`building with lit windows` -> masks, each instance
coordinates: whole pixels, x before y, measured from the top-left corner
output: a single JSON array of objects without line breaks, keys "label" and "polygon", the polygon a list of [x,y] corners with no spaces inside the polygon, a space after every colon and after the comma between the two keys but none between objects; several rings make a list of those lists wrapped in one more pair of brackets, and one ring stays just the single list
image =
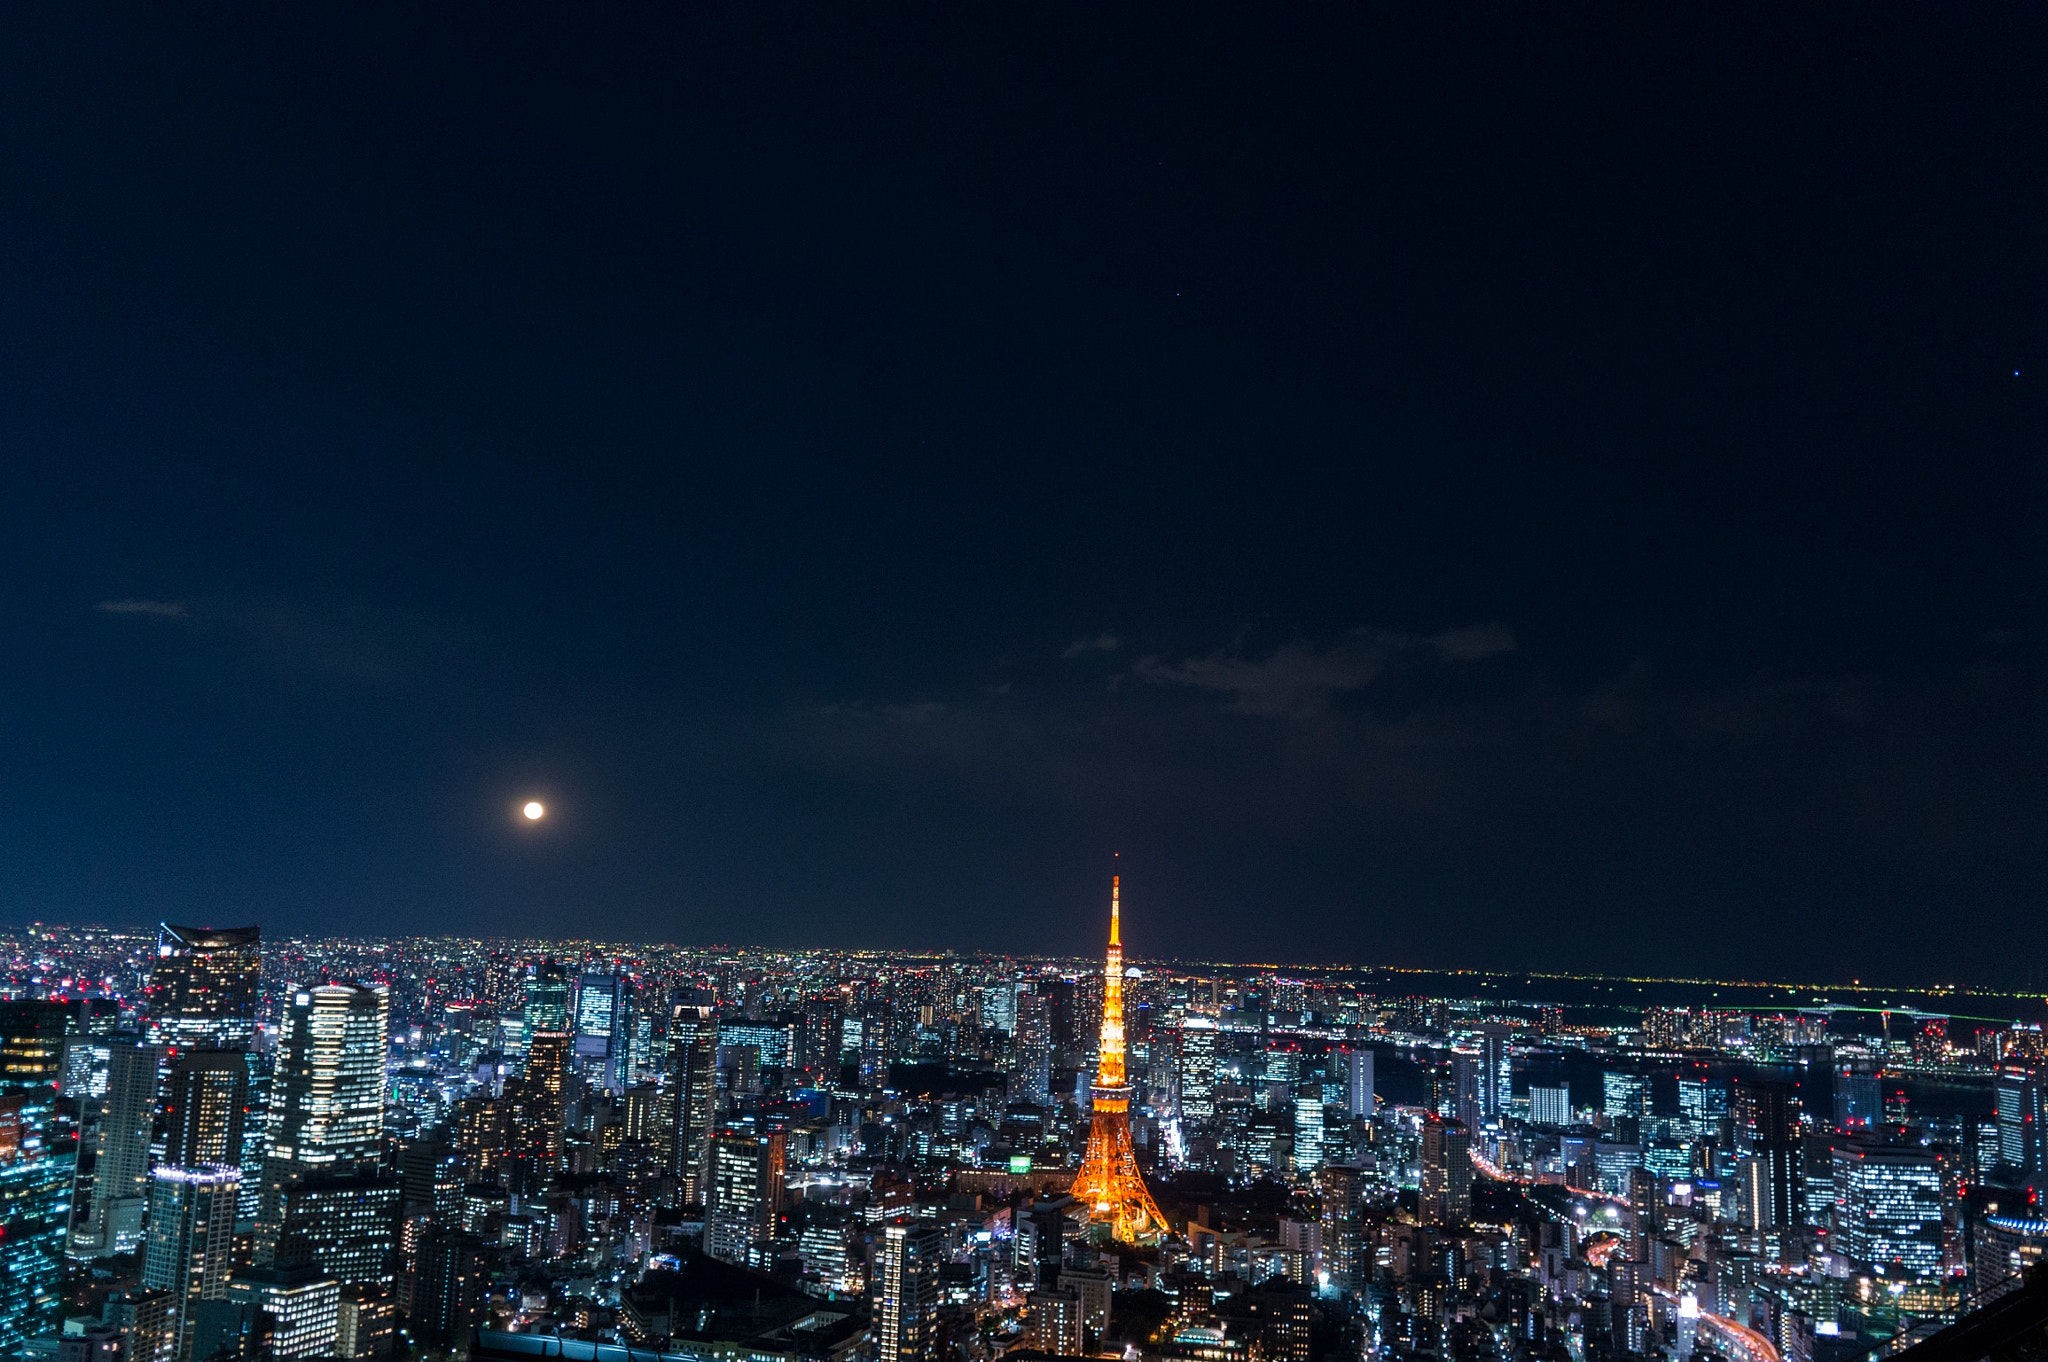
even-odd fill
[{"label": "building with lit windows", "polygon": [[1460,1122],[1432,1118],[1425,1121],[1422,1132],[1421,1189],[1419,1205],[1424,1223],[1441,1225],[1461,1222],[1470,1216],[1472,1171],[1469,1132]]},{"label": "building with lit windows", "polygon": [[674,1105],[668,1120],[670,1139],[668,1171],[677,1179],[680,1197],[685,1204],[703,1204],[707,1199],[706,1177],[716,1112],[718,1026],[710,1008],[692,1002],[673,1006],[669,1028],[669,1085],[664,1099]]},{"label": "building with lit windows", "polygon": [[630,981],[619,974],[584,974],[579,981],[576,999],[575,1053],[579,1067],[608,1092],[620,1092],[626,1084],[626,1072],[632,1032],[632,993]]},{"label": "building with lit windows", "polygon": [[293,1237],[282,1220],[288,1208],[284,1189],[301,1181],[349,1178],[377,1163],[382,1143],[389,995],[382,985],[329,983],[290,994],[281,1019],[270,1103],[269,1140],[257,1226],[256,1260],[260,1265],[277,1265],[279,1244]]},{"label": "building with lit windows", "polygon": [[1015,1030],[1013,1034],[1009,1092],[1012,1100],[1039,1106],[1051,1105],[1051,1067],[1053,1055],[1052,1017],[1049,1001],[1041,992],[1020,987],[1014,999]]},{"label": "building with lit windows", "polygon": [[1376,1107],[1375,1088],[1375,1053],[1369,1046],[1359,1045],[1344,1052],[1344,1073],[1348,1114],[1354,1119],[1369,1118],[1374,1115]]},{"label": "building with lit windows", "polygon": [[29,999],[0,1001],[0,1090],[21,1090],[54,1087],[61,1079],[65,1036],[71,1022],[71,1010],[57,1002]]},{"label": "building with lit windows", "polygon": [[523,1031],[528,1039],[540,1032],[567,1032],[569,1028],[569,981],[563,969],[553,960],[545,960],[529,967],[524,983]]},{"label": "building with lit windows", "polygon": [[873,1313],[877,1362],[929,1362],[936,1356],[939,1270],[944,1248],[943,1235],[934,1223],[913,1219],[900,1219],[883,1225],[873,1273]]},{"label": "building with lit windows", "polygon": [[160,926],[157,950],[146,993],[149,1042],[177,1048],[247,1049],[255,1037],[260,961],[260,933],[257,927],[222,929],[188,927],[165,923]]},{"label": "building with lit windows", "polygon": [[246,1056],[243,1052],[198,1050],[178,1053],[169,1060],[162,1101],[165,1141],[162,1162],[179,1167],[194,1167],[204,1164],[240,1164],[243,1149],[249,1078]]},{"label": "building with lit windows", "polygon": [[1602,1117],[1609,1121],[1626,1118],[1639,1118],[1644,1114],[1647,1096],[1647,1085],[1642,1075],[1625,1071],[1609,1069],[1602,1076]]},{"label": "building with lit windows", "polygon": [[1311,1176],[1322,1166],[1324,1154],[1324,1108],[1320,1096],[1297,1098],[1294,1102],[1294,1127],[1293,1166],[1297,1176]]},{"label": "building with lit windows", "polygon": [[276,1358],[329,1357],[335,1353],[339,1324],[341,1285],[309,1269],[272,1269],[256,1268],[237,1273],[228,1284],[228,1300],[255,1306],[272,1317],[271,1355]]},{"label": "building with lit windows", "polygon": [[2032,1070],[2009,1066],[2001,1069],[1996,1079],[1995,1092],[1999,1145],[1999,1160],[2012,1173],[2022,1177],[2043,1171],[2041,1136],[2043,1116],[2040,1084]]},{"label": "building with lit windows", "polygon": [[109,1038],[106,1094],[97,1124],[89,1204],[81,1210],[70,1239],[73,1254],[94,1257],[133,1252],[140,1243],[148,1197],[149,1160],[161,1050],[131,1037]]},{"label": "building with lit windows", "polygon": [[143,1286],[169,1292],[177,1314],[174,1356],[181,1362],[192,1358],[196,1307],[203,1300],[225,1300],[231,1266],[240,1177],[240,1168],[213,1164],[194,1167],[159,1166],[152,1172],[149,1222],[142,1276]]},{"label": "building with lit windows", "polygon": [[29,1339],[56,1332],[62,1305],[63,1259],[76,1154],[51,1146],[51,1128],[55,1117],[53,1089],[0,1095],[0,1355],[15,1355]]},{"label": "building with lit windows", "polygon": [[1836,1243],[1854,1261],[1895,1275],[1934,1276],[1942,1267],[1943,1229],[1940,1162],[1932,1151],[1919,1148],[1842,1142],[1832,1154]]},{"label": "building with lit windows", "polygon": [[1201,1016],[1188,1016],[1181,1022],[1178,1082],[1180,1115],[1184,1122],[1195,1125],[1207,1124],[1215,1118],[1215,1086],[1218,1031],[1214,1019]]},{"label": "building with lit windows", "polygon": [[1529,1121],[1539,1126],[1562,1127],[1570,1124],[1571,1116],[1568,1086],[1561,1084],[1550,1085],[1532,1084],[1529,1090]]},{"label": "building with lit windows", "polygon": [[774,1237],[781,1210],[785,1168],[785,1136],[781,1130],[762,1131],[744,1127],[731,1127],[718,1131],[711,1143],[704,1238],[706,1252],[716,1258],[745,1265],[750,1247]]}]

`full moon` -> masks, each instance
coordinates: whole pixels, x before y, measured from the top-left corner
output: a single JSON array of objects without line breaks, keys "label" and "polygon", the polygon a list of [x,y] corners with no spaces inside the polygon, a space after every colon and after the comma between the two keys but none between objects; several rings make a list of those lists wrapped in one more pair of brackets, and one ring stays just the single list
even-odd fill
[{"label": "full moon", "polygon": [[538,821],[543,817],[546,811],[542,803],[538,801],[529,801],[523,807],[522,811],[525,818],[530,821]]}]

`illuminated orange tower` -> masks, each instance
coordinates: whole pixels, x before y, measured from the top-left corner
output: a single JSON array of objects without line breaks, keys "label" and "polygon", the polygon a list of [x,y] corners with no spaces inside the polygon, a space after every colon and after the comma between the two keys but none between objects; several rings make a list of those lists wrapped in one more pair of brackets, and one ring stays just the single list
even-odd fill
[{"label": "illuminated orange tower", "polygon": [[1167,1233],[1167,1225],[1136,1164],[1129,1121],[1131,1089],[1126,1080],[1123,992],[1124,973],[1120,941],[1120,877],[1113,875],[1110,935],[1104,974],[1104,993],[1098,1071],[1092,1091],[1092,1123],[1084,1160],[1071,1189],[1077,1201],[1087,1207],[1091,1221],[1108,1225],[1113,1239],[1134,1244],[1156,1243]]}]

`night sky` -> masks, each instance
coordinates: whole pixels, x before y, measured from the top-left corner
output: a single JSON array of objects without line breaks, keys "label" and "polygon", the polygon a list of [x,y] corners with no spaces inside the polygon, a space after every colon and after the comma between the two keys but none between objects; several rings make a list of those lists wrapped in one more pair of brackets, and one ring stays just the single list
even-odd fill
[{"label": "night sky", "polygon": [[11,6],[0,35],[0,921],[261,923],[267,932],[524,932],[712,943],[1094,951],[1119,851],[1134,954],[2018,984],[2048,955],[2048,13],[2035,6],[1649,7],[519,6]]}]

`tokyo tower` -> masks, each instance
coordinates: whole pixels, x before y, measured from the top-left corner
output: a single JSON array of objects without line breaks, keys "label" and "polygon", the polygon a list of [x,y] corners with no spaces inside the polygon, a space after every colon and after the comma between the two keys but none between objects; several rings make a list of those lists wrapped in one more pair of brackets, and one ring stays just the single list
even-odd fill
[{"label": "tokyo tower", "polygon": [[1136,1164],[1129,1120],[1131,1090],[1126,1076],[1123,989],[1124,973],[1120,940],[1120,876],[1113,876],[1110,934],[1105,967],[1098,1070],[1092,1090],[1092,1123],[1083,1163],[1071,1187],[1072,1195],[1087,1208],[1091,1222],[1106,1224],[1113,1239],[1132,1244],[1156,1244],[1167,1232],[1167,1225]]}]

